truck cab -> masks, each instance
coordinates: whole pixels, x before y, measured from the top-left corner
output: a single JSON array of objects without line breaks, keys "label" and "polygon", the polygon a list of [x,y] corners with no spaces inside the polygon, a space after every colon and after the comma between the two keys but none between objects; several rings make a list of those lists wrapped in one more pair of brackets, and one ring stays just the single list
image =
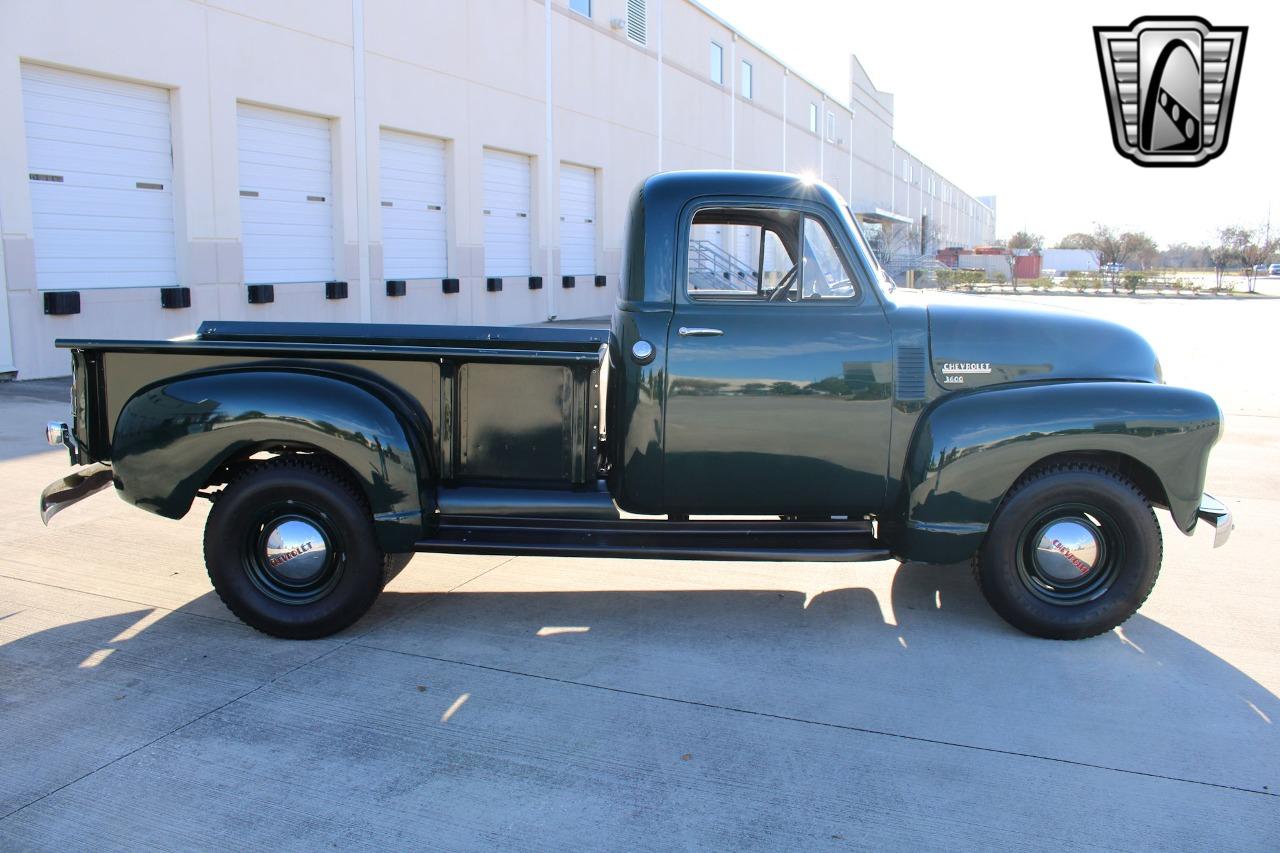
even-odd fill
[{"label": "truck cab", "polygon": [[72,422],[49,427],[83,469],[45,489],[44,519],[107,485],[138,507],[177,519],[200,497],[212,501],[204,543],[214,589],[244,622],[281,637],[321,637],[355,622],[414,551],[694,559],[972,562],[983,595],[1012,625],[1039,636],[1072,640],[1110,630],[1134,612],[1156,582],[1162,546],[1153,508],[1165,509],[1186,534],[1202,519],[1215,526],[1219,545],[1232,530],[1229,512],[1203,492],[1208,455],[1222,428],[1219,407],[1205,394],[1165,385],[1152,347],[1129,329],[1077,314],[896,288],[882,271],[845,202],[829,187],[788,174],[678,171],[648,178],[631,198],[620,295],[609,329],[206,322],[192,339],[173,341],[59,341],[73,353]]}]

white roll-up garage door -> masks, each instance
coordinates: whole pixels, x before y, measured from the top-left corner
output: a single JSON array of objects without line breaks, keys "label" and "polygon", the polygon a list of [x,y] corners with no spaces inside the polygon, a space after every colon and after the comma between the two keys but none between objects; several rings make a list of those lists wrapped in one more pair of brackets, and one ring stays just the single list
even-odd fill
[{"label": "white roll-up garage door", "polygon": [[40,289],[81,289],[99,287],[161,286],[177,284],[173,207],[169,93],[166,89],[24,64],[21,69],[37,285]]},{"label": "white roll-up garage door", "polygon": [[379,171],[384,275],[390,279],[441,278],[447,276],[446,177],[445,142],[441,140],[383,129],[380,141],[380,167]]},{"label": "white roll-up garage door", "polygon": [[483,203],[485,246],[485,274],[489,276],[526,276],[532,272],[530,215],[531,209],[531,161],[528,156],[493,150],[484,149]]},{"label": "white roll-up garage door", "polygon": [[596,273],[596,173],[593,169],[562,163],[560,178],[560,231],[561,269],[563,275],[590,275]]},{"label": "white roll-up garage door", "polygon": [[245,283],[311,282],[331,280],[334,269],[334,237],[332,217],[332,167],[330,123],[327,119],[243,104],[237,106],[240,203]]}]

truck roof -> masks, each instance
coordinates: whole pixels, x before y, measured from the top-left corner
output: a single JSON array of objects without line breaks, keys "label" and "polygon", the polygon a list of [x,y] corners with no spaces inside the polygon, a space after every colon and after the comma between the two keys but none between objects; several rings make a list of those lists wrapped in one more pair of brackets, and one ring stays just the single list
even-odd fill
[{"label": "truck roof", "polygon": [[837,213],[846,204],[836,191],[823,182],[789,173],[733,170],[691,170],[658,173],[647,178],[633,193],[623,263],[621,299],[624,303],[669,303],[672,297],[674,261],[678,250],[676,243],[680,214],[689,202],[697,199],[723,197],[727,199],[755,198],[762,202],[795,201],[813,202]]}]

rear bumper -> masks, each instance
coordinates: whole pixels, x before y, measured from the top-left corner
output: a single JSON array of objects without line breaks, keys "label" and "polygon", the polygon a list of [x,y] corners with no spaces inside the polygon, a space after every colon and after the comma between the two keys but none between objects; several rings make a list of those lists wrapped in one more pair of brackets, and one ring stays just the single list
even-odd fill
[{"label": "rear bumper", "polygon": [[40,500],[40,511],[42,522],[47,525],[52,517],[64,509],[112,485],[112,470],[110,466],[100,463],[95,463],[72,473],[49,485],[43,490]]},{"label": "rear bumper", "polygon": [[1202,497],[1197,513],[1197,519],[1210,523],[1214,528],[1214,547],[1220,547],[1228,540],[1234,528],[1232,516],[1227,507],[1219,501],[1206,493]]}]

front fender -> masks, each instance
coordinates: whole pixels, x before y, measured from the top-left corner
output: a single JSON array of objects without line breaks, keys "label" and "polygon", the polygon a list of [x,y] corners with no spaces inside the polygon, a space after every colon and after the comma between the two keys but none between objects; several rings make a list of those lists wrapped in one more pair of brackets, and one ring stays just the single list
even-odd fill
[{"label": "front fender", "polygon": [[1054,455],[1077,453],[1105,453],[1126,456],[1149,468],[1160,482],[1176,525],[1186,533],[1194,527],[1204,485],[1208,453],[1221,434],[1221,413],[1212,398],[1200,392],[1163,385],[1131,382],[1071,382],[1004,387],[945,397],[924,416],[916,430],[905,466],[901,523],[886,526],[891,549],[902,559],[932,562],[958,562],[976,552],[1003,497],[1022,474],[1038,462]]},{"label": "front fender", "polygon": [[169,518],[180,518],[189,510],[196,493],[226,460],[283,444],[306,447],[330,454],[346,465],[356,478],[370,504],[380,547],[390,553],[409,551],[423,530],[423,503],[420,492],[420,468],[426,470],[410,431],[388,403],[368,388],[332,376],[294,371],[245,370],[192,376],[158,384],[139,392],[123,407],[113,434],[112,463],[116,487],[123,500]]}]

